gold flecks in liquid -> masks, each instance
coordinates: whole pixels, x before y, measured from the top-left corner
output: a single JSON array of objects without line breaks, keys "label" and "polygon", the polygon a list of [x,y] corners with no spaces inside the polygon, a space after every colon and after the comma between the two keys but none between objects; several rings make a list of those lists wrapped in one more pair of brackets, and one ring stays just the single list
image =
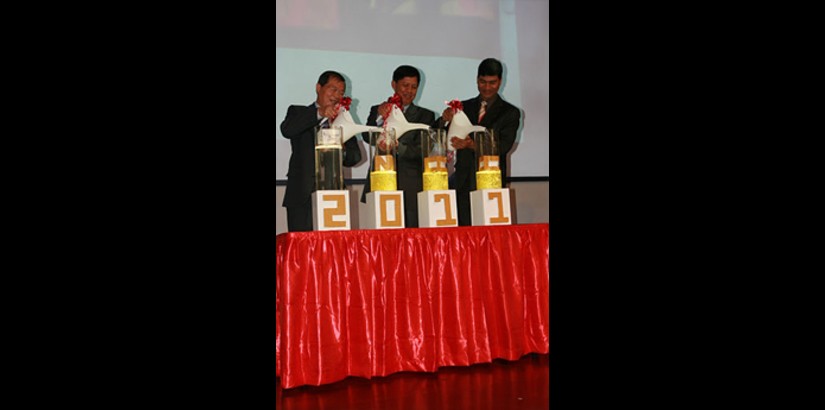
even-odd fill
[{"label": "gold flecks in liquid", "polygon": [[477,190],[488,189],[500,189],[502,185],[501,178],[501,174],[500,170],[495,170],[493,171],[477,171],[476,175],[477,185]]},{"label": "gold flecks in liquid", "polygon": [[448,172],[423,172],[423,191],[438,190],[448,190]]},{"label": "gold flecks in liquid", "polygon": [[393,191],[397,190],[397,186],[396,171],[375,171],[370,173],[370,188],[372,192],[379,191]]}]

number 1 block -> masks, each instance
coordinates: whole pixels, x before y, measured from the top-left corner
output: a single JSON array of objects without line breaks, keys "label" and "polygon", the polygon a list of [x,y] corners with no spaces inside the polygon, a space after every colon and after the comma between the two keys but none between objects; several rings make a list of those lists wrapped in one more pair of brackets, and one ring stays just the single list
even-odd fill
[{"label": "number 1 block", "polygon": [[453,227],[458,226],[457,216],[456,195],[455,190],[430,190],[417,193],[419,227]]},{"label": "number 1 block", "polygon": [[473,191],[470,193],[471,199],[471,213],[472,225],[476,226],[499,225],[508,225],[512,224],[510,204],[510,195],[509,188],[503,188],[499,189],[486,189]]},{"label": "number 1 block", "polygon": [[319,231],[332,230],[351,230],[349,190],[320,190],[312,193],[312,214],[313,230]]}]

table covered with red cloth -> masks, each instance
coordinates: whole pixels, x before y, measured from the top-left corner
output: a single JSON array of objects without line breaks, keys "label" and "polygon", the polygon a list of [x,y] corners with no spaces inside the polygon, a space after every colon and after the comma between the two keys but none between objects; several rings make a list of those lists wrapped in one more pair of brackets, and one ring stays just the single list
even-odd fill
[{"label": "table covered with red cloth", "polygon": [[284,233],[276,236],[276,372],[283,388],[331,383],[353,375],[368,378],[403,371],[435,372],[440,367],[490,362],[496,358],[515,360],[528,353],[549,353],[549,224],[525,224],[521,225],[304,232]]}]

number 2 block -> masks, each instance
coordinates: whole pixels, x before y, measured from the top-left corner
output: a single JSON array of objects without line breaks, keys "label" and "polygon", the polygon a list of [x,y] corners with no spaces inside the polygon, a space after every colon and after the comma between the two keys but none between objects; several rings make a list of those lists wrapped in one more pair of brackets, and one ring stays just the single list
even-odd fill
[{"label": "number 2 block", "polygon": [[351,230],[349,190],[320,190],[312,193],[312,212],[313,230],[319,231],[332,230]]}]

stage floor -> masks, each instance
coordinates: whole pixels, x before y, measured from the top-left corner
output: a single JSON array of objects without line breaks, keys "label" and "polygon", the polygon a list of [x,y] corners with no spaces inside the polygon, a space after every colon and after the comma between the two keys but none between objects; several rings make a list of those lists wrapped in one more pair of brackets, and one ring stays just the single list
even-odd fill
[{"label": "stage floor", "polygon": [[493,363],[479,364],[463,367],[442,367],[435,373],[402,372],[383,377],[368,379],[357,377],[349,377],[341,381],[321,386],[303,386],[285,390],[280,387],[280,382],[276,379],[276,397],[278,410],[352,409],[365,410],[377,409],[419,410],[454,410],[471,409],[475,410],[512,409],[547,409],[549,405],[549,385],[550,373],[549,354],[527,354],[517,361],[494,360]]}]

